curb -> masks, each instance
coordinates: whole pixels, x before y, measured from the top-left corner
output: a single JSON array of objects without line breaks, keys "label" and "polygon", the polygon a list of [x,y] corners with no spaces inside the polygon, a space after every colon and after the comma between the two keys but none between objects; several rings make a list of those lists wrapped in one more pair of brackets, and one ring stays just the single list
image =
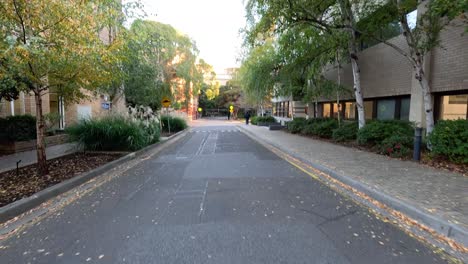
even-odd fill
[{"label": "curb", "polygon": [[86,172],[57,184],[40,191],[28,197],[9,204],[0,208],[0,223],[3,223],[36,207],[50,199],[66,192],[112,169],[117,165],[131,160],[141,156],[152,150],[169,145],[175,142],[184,136],[189,130],[188,128],[169,137],[167,140],[155,143],[135,152],[130,153],[118,159],[105,164],[90,171]]},{"label": "curb", "polygon": [[468,230],[462,227],[449,222],[445,220],[425,212],[418,208],[393,197],[383,193],[345,175],[342,175],[322,165],[306,160],[294,153],[281,147],[274,143],[260,138],[253,133],[244,128],[239,126],[242,132],[254,140],[260,143],[272,146],[298,160],[312,167],[353,188],[363,193],[395,210],[399,211],[411,218],[427,226],[443,236],[454,240],[468,247]]}]

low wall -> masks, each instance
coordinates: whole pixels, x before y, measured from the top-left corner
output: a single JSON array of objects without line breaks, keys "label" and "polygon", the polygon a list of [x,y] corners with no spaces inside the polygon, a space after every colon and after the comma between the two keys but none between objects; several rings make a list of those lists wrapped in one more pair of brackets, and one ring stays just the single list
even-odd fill
[{"label": "low wall", "polygon": [[[6,142],[4,142],[0,143],[0,154],[6,155],[8,154],[12,154],[20,152],[28,151],[36,149],[36,140],[31,140],[29,141]],[[67,142],[68,140],[68,135],[64,134],[59,135],[49,136],[45,138],[46,144],[46,146],[52,146],[62,144]]]}]

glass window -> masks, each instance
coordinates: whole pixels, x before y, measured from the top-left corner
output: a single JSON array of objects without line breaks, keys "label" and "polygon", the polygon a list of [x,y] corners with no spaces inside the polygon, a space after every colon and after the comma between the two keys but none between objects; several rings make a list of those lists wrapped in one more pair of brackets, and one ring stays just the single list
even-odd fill
[{"label": "glass window", "polygon": [[382,120],[389,120],[394,119],[395,115],[395,100],[393,99],[389,99],[385,100],[379,100],[377,103],[377,119]]},{"label": "glass window", "polygon": [[327,103],[325,104],[323,104],[323,117],[326,118],[326,117],[330,117],[331,113],[331,104]]},{"label": "glass window", "polygon": [[365,115],[365,119],[369,120],[372,119],[373,119],[373,101],[365,101],[364,103]]},{"label": "glass window", "polygon": [[346,102],[345,105],[345,113],[344,118],[347,119],[355,119],[356,117],[356,104],[353,102]]},{"label": "glass window", "polygon": [[441,101],[440,118],[446,120],[465,119],[467,118],[468,104],[468,94],[463,95],[456,95],[442,96]]},{"label": "glass window", "polygon": [[341,111],[341,103],[339,106],[337,103],[333,103],[333,116],[334,118],[338,118],[338,113],[340,109]]},{"label": "glass window", "polygon": [[400,115],[400,120],[404,120],[408,121],[409,120],[410,106],[410,98],[403,98],[402,100],[401,98]]}]

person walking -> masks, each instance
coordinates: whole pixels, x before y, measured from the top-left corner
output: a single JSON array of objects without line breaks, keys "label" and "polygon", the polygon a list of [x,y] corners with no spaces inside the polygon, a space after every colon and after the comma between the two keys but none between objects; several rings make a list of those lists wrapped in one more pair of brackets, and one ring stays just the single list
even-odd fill
[{"label": "person walking", "polygon": [[249,125],[249,120],[251,116],[251,115],[250,111],[246,111],[245,115],[244,116],[246,121],[246,125]]}]

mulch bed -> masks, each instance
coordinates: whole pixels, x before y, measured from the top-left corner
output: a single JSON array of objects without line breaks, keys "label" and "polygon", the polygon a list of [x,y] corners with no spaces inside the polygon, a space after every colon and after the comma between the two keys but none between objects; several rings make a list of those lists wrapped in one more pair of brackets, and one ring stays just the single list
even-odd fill
[{"label": "mulch bed", "polygon": [[49,174],[45,176],[38,176],[35,164],[20,168],[17,177],[16,169],[0,173],[0,207],[21,199],[32,195],[46,188],[98,167],[116,159],[122,156],[121,154],[87,153],[77,153],[54,159],[48,161],[49,170]]}]

